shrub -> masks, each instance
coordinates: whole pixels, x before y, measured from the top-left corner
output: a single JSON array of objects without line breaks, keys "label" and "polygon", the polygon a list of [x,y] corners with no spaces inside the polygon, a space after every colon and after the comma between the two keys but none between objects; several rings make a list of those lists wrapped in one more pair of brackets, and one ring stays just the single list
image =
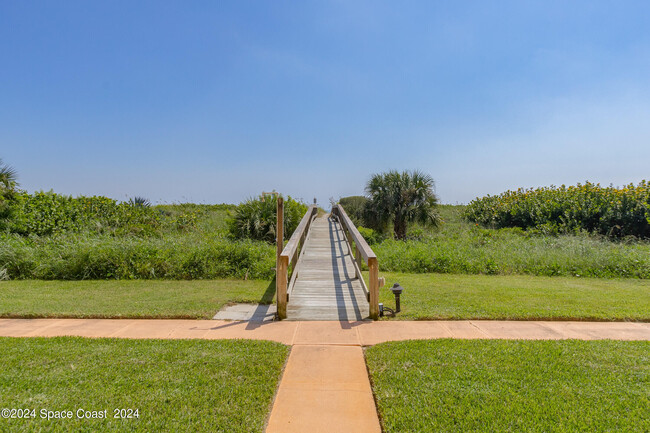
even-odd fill
[{"label": "shrub", "polygon": [[40,236],[58,234],[68,231],[76,232],[86,230],[102,233],[125,234],[149,234],[160,226],[160,212],[148,206],[134,203],[119,203],[115,200],[100,196],[86,197],[82,196],[75,198],[51,192],[38,192],[31,194],[19,192],[15,201],[13,214],[7,224],[9,231],[23,235],[35,235]]},{"label": "shrub", "polygon": [[359,232],[370,246],[378,243],[383,239],[379,233],[372,229],[360,226],[357,228]]},{"label": "shrub", "polygon": [[520,189],[516,191],[507,191],[497,196],[487,196],[473,200],[465,209],[464,215],[467,220],[489,227],[497,228],[510,227],[520,227],[526,229],[534,229],[544,234],[575,233],[583,230],[611,237],[635,236],[645,238],[650,237],[650,183],[644,180],[637,185],[631,184],[623,188],[605,187],[589,182],[568,187],[563,185],[559,188],[554,186],[534,189]]},{"label": "shrub", "polygon": [[338,203],[342,205],[345,210],[347,214],[356,226],[362,226],[366,225],[365,221],[364,216],[369,199],[363,196],[351,196],[340,198]]},{"label": "shrub", "polygon": [[[276,216],[277,202],[277,198],[273,196],[260,197],[254,199],[252,198],[241,204],[237,208],[234,215],[228,222],[228,227],[230,235],[236,239],[245,239],[262,240],[271,243],[275,243],[277,221]],[[284,202],[284,236],[287,240],[297,227],[307,210],[308,206],[289,197]]]}]

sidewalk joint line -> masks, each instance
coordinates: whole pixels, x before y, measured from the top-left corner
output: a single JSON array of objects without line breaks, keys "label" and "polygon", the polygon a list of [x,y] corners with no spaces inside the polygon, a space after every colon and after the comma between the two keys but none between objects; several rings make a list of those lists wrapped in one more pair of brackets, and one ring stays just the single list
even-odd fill
[{"label": "sidewalk joint line", "polygon": [[107,336],[107,338],[112,338],[118,333],[127,330],[136,323],[138,323],[134,321],[132,322],[127,324],[123,327],[115,331]]},{"label": "sidewalk joint line", "polygon": [[454,334],[451,330],[447,325],[446,323],[441,321],[440,324],[443,329],[449,334],[449,337],[445,337],[448,338],[455,338],[454,335]]},{"label": "sidewalk joint line", "polygon": [[293,346],[296,340],[296,336],[299,328],[300,326],[300,321],[298,321],[297,324],[297,326],[295,327],[291,342],[292,347]]},{"label": "sidewalk joint line", "polygon": [[471,320],[469,320],[470,325],[471,325],[478,330],[481,334],[490,339],[491,339],[495,338],[493,337],[479,327]]},{"label": "sidewalk joint line", "polygon": [[[52,323],[50,323],[40,328],[33,330],[25,335],[26,337],[37,336],[38,336],[38,333],[49,329],[57,325],[58,320],[56,321],[52,321]],[[62,320],[69,320],[67,319],[59,319]],[[33,335],[36,333],[37,335]]]}]

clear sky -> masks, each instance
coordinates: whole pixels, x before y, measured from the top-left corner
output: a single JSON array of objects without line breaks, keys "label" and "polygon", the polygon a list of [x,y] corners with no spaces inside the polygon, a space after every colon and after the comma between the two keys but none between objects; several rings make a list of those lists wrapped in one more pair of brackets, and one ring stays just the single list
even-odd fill
[{"label": "clear sky", "polygon": [[515,188],[589,181],[620,185],[650,177],[650,1],[360,1],[352,0],[330,1],[20,1],[0,0],[0,157],[19,171],[21,187],[30,191],[44,189],[74,195],[105,195],[122,200],[137,195],[155,202],[235,202],[271,189],[309,201],[316,196],[322,205],[331,197],[361,194],[370,174],[391,169],[419,169],[432,175],[443,203],[467,202],[475,197]]}]

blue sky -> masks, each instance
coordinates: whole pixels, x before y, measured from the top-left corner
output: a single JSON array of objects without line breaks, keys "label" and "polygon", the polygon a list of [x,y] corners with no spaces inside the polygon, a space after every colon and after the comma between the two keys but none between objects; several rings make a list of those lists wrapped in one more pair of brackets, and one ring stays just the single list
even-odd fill
[{"label": "blue sky", "polygon": [[515,188],[590,181],[618,185],[647,179],[650,145],[650,2],[644,1],[303,1],[203,1],[19,2],[0,0],[0,157],[19,171],[21,186],[30,191],[45,189],[73,195],[105,195],[119,199],[139,195],[156,202],[235,202],[271,189],[309,201],[315,196],[324,205],[333,197],[361,194],[370,174],[391,169],[418,169],[433,175],[442,203],[466,203],[475,197]]}]

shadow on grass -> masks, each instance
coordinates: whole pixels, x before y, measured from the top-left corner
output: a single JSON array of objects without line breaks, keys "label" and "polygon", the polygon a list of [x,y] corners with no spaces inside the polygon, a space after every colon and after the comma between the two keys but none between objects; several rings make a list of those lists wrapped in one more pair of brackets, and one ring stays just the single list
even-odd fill
[{"label": "shadow on grass", "polygon": [[276,290],[276,282],[275,278],[270,281],[270,282],[264,293],[259,301],[259,304],[272,304],[275,296]]}]

